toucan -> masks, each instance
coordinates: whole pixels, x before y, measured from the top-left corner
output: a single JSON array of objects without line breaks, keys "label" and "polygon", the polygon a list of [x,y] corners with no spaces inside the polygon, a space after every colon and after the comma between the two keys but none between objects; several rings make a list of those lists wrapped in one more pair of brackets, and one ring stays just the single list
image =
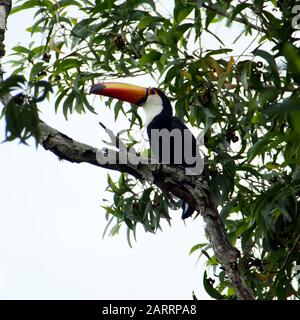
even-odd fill
[{"label": "toucan", "polygon": [[[91,86],[90,93],[114,98],[131,103],[137,106],[142,106],[146,116],[145,126],[146,126],[152,154],[162,163],[166,163],[175,166],[180,166],[194,172],[191,174],[201,174],[199,163],[202,163],[196,139],[188,128],[180,119],[173,115],[173,110],[169,99],[160,89],[152,87],[144,87],[132,84],[113,82],[105,82]],[[183,207],[182,220],[192,216],[195,209],[183,202],[182,209]],[[169,139],[164,139],[164,134],[168,135]],[[169,154],[163,152],[167,149]]]}]

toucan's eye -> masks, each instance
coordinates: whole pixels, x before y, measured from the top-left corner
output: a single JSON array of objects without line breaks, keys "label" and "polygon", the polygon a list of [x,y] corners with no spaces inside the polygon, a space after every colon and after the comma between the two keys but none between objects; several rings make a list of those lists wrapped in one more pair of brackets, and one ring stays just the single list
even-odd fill
[{"label": "toucan's eye", "polygon": [[156,94],[156,90],[153,88],[150,89],[150,94],[152,95]]}]

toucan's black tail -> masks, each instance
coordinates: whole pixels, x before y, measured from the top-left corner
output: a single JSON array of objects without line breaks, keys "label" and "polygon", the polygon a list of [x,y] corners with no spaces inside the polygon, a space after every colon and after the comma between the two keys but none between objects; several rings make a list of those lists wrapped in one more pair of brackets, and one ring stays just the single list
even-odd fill
[{"label": "toucan's black tail", "polygon": [[183,220],[189,217],[191,217],[194,212],[194,208],[188,205],[187,203],[183,202],[182,205],[182,210],[183,210],[182,214],[182,218]]}]

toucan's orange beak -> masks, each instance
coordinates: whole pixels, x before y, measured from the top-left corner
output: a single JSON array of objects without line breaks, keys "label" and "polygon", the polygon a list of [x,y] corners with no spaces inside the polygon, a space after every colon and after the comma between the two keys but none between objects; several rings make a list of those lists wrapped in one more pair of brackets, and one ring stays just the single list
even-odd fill
[{"label": "toucan's orange beak", "polygon": [[111,97],[137,105],[141,105],[142,103],[146,101],[148,94],[148,89],[144,87],[139,86],[130,84],[113,82],[106,82],[100,83],[95,85],[91,88],[90,93],[95,94]]}]

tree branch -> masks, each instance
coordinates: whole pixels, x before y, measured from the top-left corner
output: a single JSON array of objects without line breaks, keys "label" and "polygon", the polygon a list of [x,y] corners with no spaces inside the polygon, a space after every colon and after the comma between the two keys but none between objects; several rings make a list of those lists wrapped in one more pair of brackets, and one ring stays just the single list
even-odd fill
[{"label": "tree branch", "polygon": [[[206,232],[212,244],[215,254],[217,258],[224,268],[227,275],[236,291],[237,298],[243,300],[254,299],[247,286],[238,266],[239,251],[231,245],[223,223],[215,206],[211,201],[206,181],[200,176],[189,176],[185,175],[184,170],[179,168],[158,164],[143,164],[119,163],[120,155],[118,151],[106,149],[101,150],[74,140],[43,122],[40,122],[40,128],[42,133],[40,143],[45,149],[50,151],[60,158],[70,162],[81,163],[88,163],[100,167],[127,173],[138,179],[146,179],[150,180],[163,190],[171,193],[194,207],[197,211],[201,213],[206,224]],[[4,45],[3,43],[5,32],[7,17],[11,7],[11,1],[7,0],[0,3],[0,48],[2,48],[0,55],[0,60],[4,55]],[[9,94],[0,97],[0,100],[4,106],[9,102],[12,96]],[[108,162],[104,163],[98,161],[99,156],[107,158]],[[0,75],[0,85],[3,80],[3,74],[1,70]],[[111,163],[109,156],[117,160]]]},{"label": "tree branch", "polygon": [[[79,142],[67,136],[43,122],[40,125],[42,135],[40,143],[45,149],[50,151],[56,155],[61,159],[76,163],[86,163],[103,168],[127,173],[141,180],[146,179],[152,181],[158,186],[180,198],[191,205],[195,205],[195,201],[187,188],[181,186],[182,183],[194,186],[197,179],[193,176],[185,176],[183,169],[182,169],[159,164],[142,164],[120,163],[121,156],[119,152],[108,148],[102,149],[98,149],[88,145]],[[98,161],[98,159],[102,159],[106,158],[107,162]],[[176,181],[171,177],[176,176]]]},{"label": "tree branch", "polygon": [[[108,162],[112,159],[120,159],[119,152],[109,149],[100,150],[74,140],[45,124],[41,123],[42,136],[41,143],[45,149],[50,151],[57,155],[60,159],[78,163],[85,162],[100,167],[127,173],[132,175],[138,179],[146,179],[151,181],[163,190],[172,194],[180,198],[184,201],[195,207],[196,210],[201,213],[206,224],[206,233],[213,247],[216,256],[224,268],[227,275],[236,291],[238,298],[242,300],[248,300],[253,298],[238,268],[238,261],[240,254],[238,250],[232,246],[229,240],[223,223],[216,208],[210,200],[207,184],[201,176],[186,176],[183,169],[166,165],[156,164],[109,164],[111,163],[102,164],[96,161],[100,154],[108,158]],[[111,158],[107,157],[110,153]]]}]

